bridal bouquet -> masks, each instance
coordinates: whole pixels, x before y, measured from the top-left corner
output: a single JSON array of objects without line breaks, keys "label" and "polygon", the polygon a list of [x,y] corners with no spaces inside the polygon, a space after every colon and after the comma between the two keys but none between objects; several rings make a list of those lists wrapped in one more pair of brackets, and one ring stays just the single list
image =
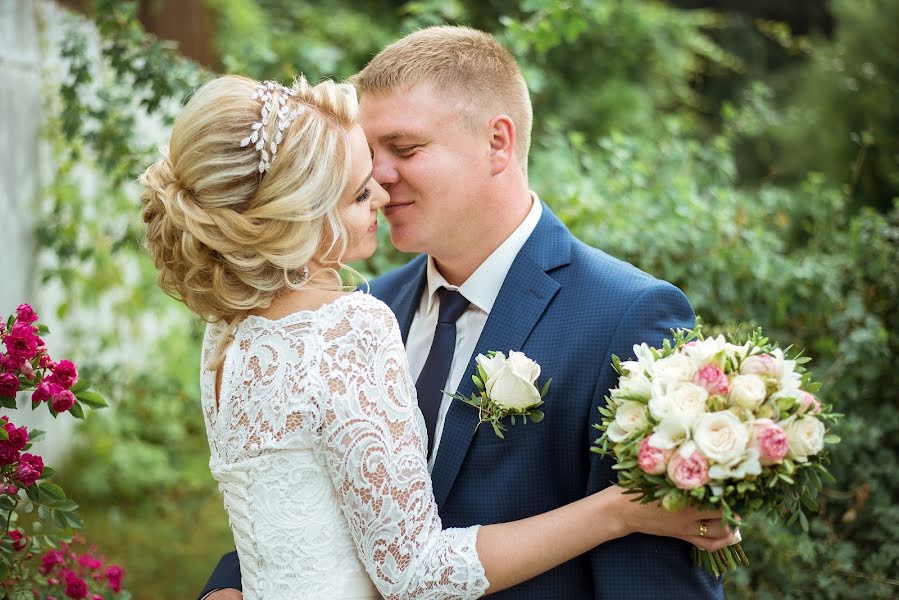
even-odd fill
[{"label": "bridal bouquet", "polygon": [[[839,443],[839,437],[827,434],[827,425],[839,418],[814,395],[820,386],[802,366],[811,359],[797,356],[790,359],[758,329],[744,342],[726,341],[724,337],[704,338],[698,325],[694,330],[679,330],[659,349],[644,345],[634,346],[635,360],[622,362],[616,355],[612,364],[621,378],[601,409],[602,422],[594,427],[603,433],[591,450],[600,454],[616,456],[619,485],[645,503],[657,501],[668,510],[677,511],[689,505],[710,509],[723,509],[724,519],[735,527],[738,515],[761,512],[787,517],[790,525],[798,519],[804,530],[809,526],[803,508],[815,512],[817,493],[824,479],[833,480],[826,468],[825,444]],[[739,544],[711,553],[694,548],[694,559],[715,576],[749,562]]]}]

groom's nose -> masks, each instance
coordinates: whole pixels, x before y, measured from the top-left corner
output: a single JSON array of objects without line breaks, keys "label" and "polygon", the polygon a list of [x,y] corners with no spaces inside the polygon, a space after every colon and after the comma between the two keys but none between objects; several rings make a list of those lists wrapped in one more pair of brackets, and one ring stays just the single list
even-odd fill
[{"label": "groom's nose", "polygon": [[386,153],[376,153],[373,158],[373,169],[372,176],[380,185],[386,189],[390,185],[399,182],[399,175],[389,155],[385,156]]}]

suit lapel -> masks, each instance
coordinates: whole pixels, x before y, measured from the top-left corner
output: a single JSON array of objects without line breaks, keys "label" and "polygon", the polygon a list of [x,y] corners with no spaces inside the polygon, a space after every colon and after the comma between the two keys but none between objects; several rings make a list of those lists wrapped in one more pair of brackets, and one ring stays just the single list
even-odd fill
[{"label": "suit lapel", "polygon": [[[561,285],[545,271],[569,263],[571,235],[544,204],[540,222],[514,261],[502,286],[466,369],[457,391],[467,397],[475,390],[470,376],[475,372],[475,356],[493,350],[508,353],[511,349],[520,351]],[[455,480],[473,438],[477,422],[477,410],[468,405],[454,400],[447,414],[432,474],[434,492],[438,507],[444,503]]]},{"label": "suit lapel", "polygon": [[398,291],[396,295],[388,303],[398,321],[404,345],[407,339],[412,322],[421,300],[423,289],[426,284],[427,256],[421,255],[412,261],[420,261],[419,265],[413,267],[412,275]]}]

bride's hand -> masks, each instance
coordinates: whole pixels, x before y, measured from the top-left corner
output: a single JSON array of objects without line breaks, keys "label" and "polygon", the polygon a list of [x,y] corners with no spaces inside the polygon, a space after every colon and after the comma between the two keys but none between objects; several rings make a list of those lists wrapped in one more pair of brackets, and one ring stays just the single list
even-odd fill
[{"label": "bride's hand", "polygon": [[711,551],[718,550],[740,541],[739,530],[734,531],[728,526],[722,526],[722,510],[710,511],[689,507],[677,512],[668,511],[656,503],[643,504],[633,499],[639,496],[623,494],[623,488],[612,486],[602,493],[617,494],[615,505],[619,510],[615,514],[620,515],[625,535],[638,532],[653,535],[679,538],[704,550]]}]

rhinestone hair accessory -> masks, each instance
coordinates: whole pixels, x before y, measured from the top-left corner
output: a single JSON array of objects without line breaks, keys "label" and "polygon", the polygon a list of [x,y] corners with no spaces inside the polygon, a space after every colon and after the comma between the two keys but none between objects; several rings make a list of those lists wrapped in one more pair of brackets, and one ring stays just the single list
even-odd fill
[{"label": "rhinestone hair accessory", "polygon": [[[265,173],[271,167],[271,163],[277,153],[278,146],[283,141],[283,133],[300,113],[299,109],[292,110],[287,107],[288,97],[297,97],[296,90],[284,86],[279,83],[271,81],[265,81],[257,85],[256,91],[252,94],[251,99],[258,101],[262,104],[260,121],[253,124],[250,135],[241,140],[240,147],[246,147],[254,143],[255,150],[260,153],[260,160],[258,170],[260,174]],[[277,129],[271,137],[266,129],[272,117],[273,112],[277,121]],[[276,100],[275,92],[279,92]]]}]

